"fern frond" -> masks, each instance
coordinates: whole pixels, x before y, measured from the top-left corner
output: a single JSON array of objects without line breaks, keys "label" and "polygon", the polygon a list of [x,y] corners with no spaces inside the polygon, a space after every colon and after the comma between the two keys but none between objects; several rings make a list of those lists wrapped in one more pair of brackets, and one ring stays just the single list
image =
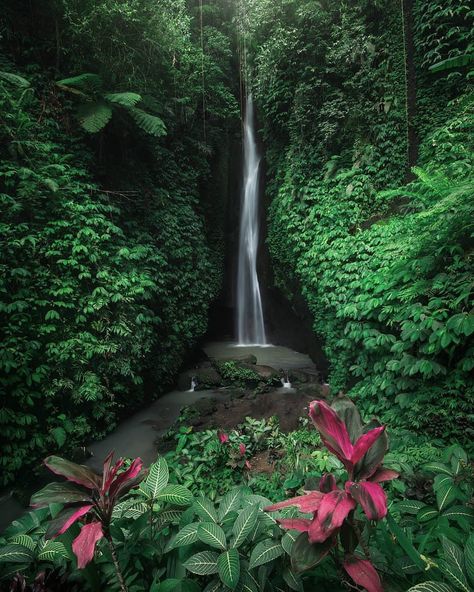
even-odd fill
[{"label": "fern frond", "polygon": [[68,78],[57,81],[57,85],[67,90],[75,89],[79,89],[87,92],[97,91],[101,89],[102,85],[102,81],[101,77],[95,74],[91,73],[86,73],[73,77]]},{"label": "fern frond", "polygon": [[84,103],[78,107],[77,113],[80,124],[88,133],[97,133],[105,127],[112,117],[112,110],[104,101],[98,101],[96,102]]},{"label": "fern frond", "polygon": [[129,109],[130,116],[131,115],[135,122],[142,130],[151,135],[159,137],[167,134],[166,127],[162,119],[154,115],[147,113],[141,109],[134,107]]},{"label": "fern frond", "polygon": [[8,72],[0,71],[0,78],[5,80],[10,83],[14,85],[22,88],[26,88],[30,86],[29,81],[22,77],[12,73]]},{"label": "fern frond", "polygon": [[140,102],[142,98],[139,94],[131,92],[123,92],[119,93],[109,93],[104,95],[105,99],[110,102],[121,106],[126,108],[133,107]]}]

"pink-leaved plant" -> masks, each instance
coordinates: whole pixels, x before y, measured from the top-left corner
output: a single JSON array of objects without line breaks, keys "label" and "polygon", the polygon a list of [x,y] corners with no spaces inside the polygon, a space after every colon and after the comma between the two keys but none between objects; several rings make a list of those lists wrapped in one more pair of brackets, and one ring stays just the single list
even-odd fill
[{"label": "pink-leaved plant", "polygon": [[[359,528],[354,518],[354,510],[359,505],[369,520],[378,521],[387,514],[387,504],[386,495],[379,483],[399,477],[397,472],[381,467],[388,444],[384,426],[377,426],[364,432],[358,411],[350,400],[345,397],[336,401],[335,407],[345,416],[346,422],[341,419],[337,412],[324,401],[316,400],[311,403],[309,414],[312,421],[320,433],[323,444],[342,462],[348,473],[348,478],[343,488],[339,488],[334,475],[326,474],[321,477],[318,490],[308,492],[303,495],[266,507],[266,511],[277,511],[295,505],[303,514],[312,514],[312,518],[298,518],[278,519],[279,524],[284,528],[299,531],[308,539],[303,542],[311,545],[318,545],[320,550],[319,561],[337,545],[338,534],[345,553],[345,557],[342,566],[355,583],[363,587],[369,592],[383,592],[380,577],[370,561],[369,552],[361,540]],[[363,547],[365,558],[358,557],[354,552],[359,543]],[[350,426],[350,432],[346,424]]]},{"label": "pink-leaved plant", "polygon": [[44,460],[45,466],[58,476],[65,477],[68,482],[55,482],[49,484],[31,497],[31,506],[37,508],[47,506],[52,503],[59,503],[65,506],[50,523],[45,537],[52,539],[62,534],[77,521],[82,521],[80,533],[73,541],[72,549],[77,559],[77,567],[82,570],[93,558],[97,542],[104,537],[108,540],[122,590],[126,589],[118,564],[112,540],[109,531],[113,510],[117,502],[133,488],[139,485],[146,474],[141,458],[134,459],[128,467],[124,469],[124,458],[113,462],[114,453],[112,451],[103,462],[103,475],[99,475],[88,467],[74,463],[56,456],[50,456]]}]

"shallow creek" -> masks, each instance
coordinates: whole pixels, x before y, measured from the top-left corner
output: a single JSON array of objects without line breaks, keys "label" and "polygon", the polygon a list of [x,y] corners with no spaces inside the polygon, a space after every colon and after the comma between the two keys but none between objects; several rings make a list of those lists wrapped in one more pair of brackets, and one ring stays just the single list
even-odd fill
[{"label": "shallow creek", "polygon": [[[146,465],[153,462],[157,453],[155,441],[171,427],[178,417],[181,408],[197,400],[214,396],[218,392],[220,397],[227,397],[224,389],[218,391],[206,390],[193,392],[176,390],[166,393],[147,407],[137,412],[121,422],[115,429],[102,440],[91,444],[87,448],[93,455],[84,463],[97,471],[101,470],[103,459],[111,450],[115,450],[116,457],[141,457]],[[209,358],[218,359],[243,359],[251,354],[256,356],[258,364],[286,370],[298,368],[315,370],[315,366],[309,356],[282,346],[240,346],[230,342],[211,342],[203,348]],[[8,491],[0,492],[0,532],[11,522],[24,512],[24,508]],[[291,397],[291,389],[285,389]]]}]

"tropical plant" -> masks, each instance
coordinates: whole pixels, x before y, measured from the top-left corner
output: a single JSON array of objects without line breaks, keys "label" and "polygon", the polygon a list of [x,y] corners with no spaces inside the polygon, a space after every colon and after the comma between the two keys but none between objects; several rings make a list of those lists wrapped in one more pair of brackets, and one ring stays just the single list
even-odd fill
[{"label": "tropical plant", "polygon": [[152,114],[137,106],[139,104],[146,107],[153,104],[153,100],[142,96],[137,93],[128,91],[124,92],[112,92],[104,90],[102,79],[97,74],[85,73],[77,76],[63,79],[57,82],[59,88],[70,93],[79,101],[76,114],[82,128],[90,133],[96,133],[102,130],[108,123],[112,117],[114,110],[121,110],[131,118],[140,129],[153,136],[159,137],[166,134],[166,128],[162,118]]},{"label": "tropical plant", "polygon": [[[294,505],[305,514],[312,514],[312,518],[277,519],[282,528],[301,531],[292,552],[292,565],[297,572],[314,567],[337,545],[337,536],[345,555],[342,565],[354,582],[372,592],[382,592],[382,586],[379,576],[371,563],[367,543],[362,539],[360,522],[354,516],[356,508],[359,504],[369,521],[380,521],[387,513],[386,495],[379,483],[397,478],[398,472],[381,467],[388,444],[384,426],[368,426],[364,429],[358,411],[350,400],[340,398],[334,403],[338,413],[324,401],[313,401],[310,406],[310,416],[319,433],[324,444],[346,467],[348,478],[343,489],[338,488],[335,477],[330,473],[323,475],[319,483],[319,489],[265,508],[266,511],[274,512]],[[363,558],[355,553],[358,546],[366,554]]]}]

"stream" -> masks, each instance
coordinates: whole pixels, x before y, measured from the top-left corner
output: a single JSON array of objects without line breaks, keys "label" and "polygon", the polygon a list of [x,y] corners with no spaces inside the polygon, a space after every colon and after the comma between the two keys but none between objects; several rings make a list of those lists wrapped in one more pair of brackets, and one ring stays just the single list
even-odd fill
[{"label": "stream", "polygon": [[[229,396],[225,389],[195,391],[194,392],[174,390],[163,395],[151,404],[124,420],[110,433],[103,440],[91,443],[87,448],[92,456],[84,463],[100,473],[103,460],[111,450],[115,450],[116,457],[141,457],[146,466],[155,460],[157,453],[156,441],[177,421],[181,408],[200,399],[218,396],[220,398]],[[257,357],[257,364],[285,370],[297,369],[316,370],[315,366],[309,356],[285,347],[268,345],[264,346],[243,346],[230,342],[212,342],[205,345],[203,349],[209,358],[219,360],[229,359],[241,360],[252,354]],[[10,522],[21,516],[25,509],[7,490],[0,494],[0,533],[4,530]],[[293,391],[286,384],[279,390],[286,392],[290,398]]]}]

